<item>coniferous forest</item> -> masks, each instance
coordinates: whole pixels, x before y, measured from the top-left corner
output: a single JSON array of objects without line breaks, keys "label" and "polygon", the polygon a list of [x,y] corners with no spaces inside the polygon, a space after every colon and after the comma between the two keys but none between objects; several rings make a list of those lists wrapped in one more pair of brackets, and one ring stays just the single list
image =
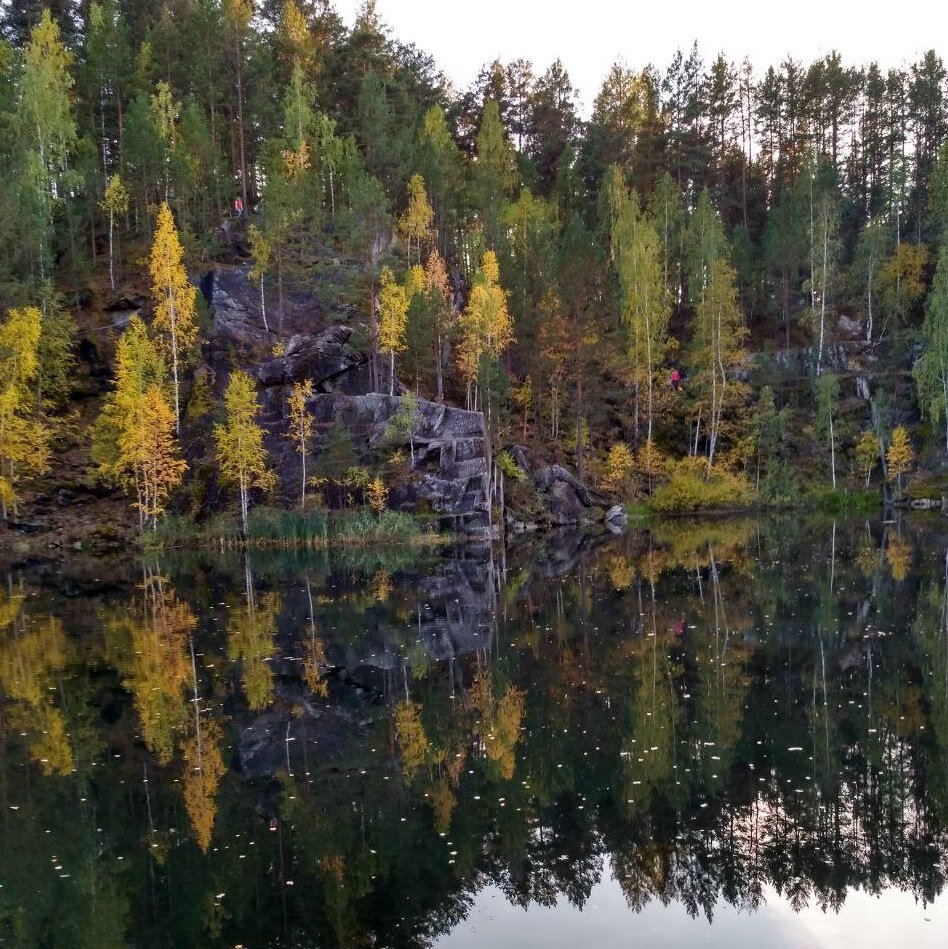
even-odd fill
[{"label": "coniferous forest", "polygon": [[[4,519],[17,525],[64,480],[120,489],[139,528],[156,527],[168,513],[191,519],[237,508],[245,535],[251,504],[362,506],[380,516],[409,463],[402,450],[373,460],[354,454],[343,430],[315,431],[307,381],[288,386],[281,432],[262,424],[253,367],[261,356],[218,344],[207,275],[222,272],[249,286],[272,358],[282,357],[294,335],[340,325],[367,359],[368,388],[406,403],[397,421],[410,436],[419,400],[482,411],[491,448],[509,484],[508,500],[529,510],[518,445],[546,462],[563,461],[604,496],[661,510],[938,498],[948,492],[948,75],[937,51],[888,71],[832,53],[814,62],[751,63],[692,47],[666,63],[611,66],[586,118],[563,63],[488,62],[469,89],[454,89],[429,55],[386,27],[369,0],[349,28],[327,0],[57,0],[0,2],[0,499]],[[277,437],[301,471],[279,478],[270,456]]]}]

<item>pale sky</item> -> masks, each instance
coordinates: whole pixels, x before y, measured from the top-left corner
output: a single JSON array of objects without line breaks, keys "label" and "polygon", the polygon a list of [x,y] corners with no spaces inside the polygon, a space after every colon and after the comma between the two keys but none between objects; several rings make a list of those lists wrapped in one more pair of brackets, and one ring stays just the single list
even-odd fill
[{"label": "pale sky", "polygon": [[[433,55],[440,69],[462,90],[473,81],[481,65],[496,58],[505,63],[520,57],[531,60],[538,76],[559,56],[586,106],[590,106],[610,65],[621,57],[627,66],[637,69],[651,62],[664,71],[677,47],[687,51],[696,38],[705,63],[720,51],[738,63],[747,55],[758,73],[789,55],[806,63],[836,48],[847,64],[859,65],[876,59],[884,68],[912,61],[925,49],[934,48],[943,58],[948,56],[948,9],[935,0],[907,0],[901,5],[872,0],[693,0],[571,0],[382,0],[377,0],[377,12],[402,42],[413,42]],[[350,26],[362,0],[334,0],[334,6]]]}]

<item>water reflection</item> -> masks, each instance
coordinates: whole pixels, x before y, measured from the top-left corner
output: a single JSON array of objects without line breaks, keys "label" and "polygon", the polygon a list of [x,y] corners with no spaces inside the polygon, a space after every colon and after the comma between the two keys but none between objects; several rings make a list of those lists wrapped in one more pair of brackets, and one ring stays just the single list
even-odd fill
[{"label": "water reflection", "polygon": [[355,560],[300,554],[173,558],[108,572],[109,584],[58,577],[40,568],[9,569],[0,592],[0,940],[15,945],[145,945],[425,945],[458,926],[480,892],[498,892],[516,906],[586,905],[607,880],[633,910],[664,904],[710,920],[726,906],[756,911],[775,896],[789,907],[839,908],[853,892],[905,892],[927,904],[943,891],[948,849],[948,539],[934,526],[784,521],[673,522],[617,538],[563,537],[552,547],[534,539],[505,553],[473,548],[412,562],[408,553]]}]

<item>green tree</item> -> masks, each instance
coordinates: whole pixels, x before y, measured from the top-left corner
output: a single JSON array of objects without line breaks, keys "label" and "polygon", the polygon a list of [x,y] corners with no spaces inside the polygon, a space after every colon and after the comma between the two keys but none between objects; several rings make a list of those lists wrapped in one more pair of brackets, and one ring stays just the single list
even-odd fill
[{"label": "green tree", "polygon": [[737,380],[737,370],[746,356],[744,348],[747,332],[738,304],[734,271],[726,261],[719,259],[712,263],[703,299],[696,309],[693,339],[689,351],[690,370],[689,391],[693,393],[696,412],[694,453],[697,453],[702,424],[707,428],[706,445],[708,469],[712,467],[728,411],[741,406],[747,385]]},{"label": "green tree", "polygon": [[504,204],[516,181],[516,173],[513,151],[506,137],[501,123],[498,102],[489,99],[484,105],[477,137],[477,159],[473,166],[471,182],[472,200],[482,227],[486,249],[499,252],[504,244],[503,237],[502,217]]},{"label": "green tree", "polygon": [[71,107],[72,76],[70,72],[73,57],[62,43],[59,26],[45,9],[41,20],[33,29],[24,56],[18,94],[16,138],[20,151],[20,186],[25,215],[21,224],[29,222],[34,235],[35,271],[41,284],[51,277],[55,209],[69,192],[69,160],[77,138],[76,126]]},{"label": "green tree", "polygon": [[622,296],[622,318],[629,333],[629,353],[636,396],[636,429],[639,410],[639,391],[644,388],[646,395],[646,445],[650,447],[653,441],[654,407],[654,385],[657,372],[664,360],[669,346],[668,329],[670,310],[662,270],[661,247],[656,231],[640,211],[637,196],[634,192],[622,199],[613,234],[614,260]]},{"label": "green tree", "polygon": [[271,490],[276,482],[275,474],[268,467],[268,454],[263,441],[264,432],[257,420],[259,409],[254,381],[245,373],[236,370],[231,376],[225,394],[225,422],[214,426],[214,435],[222,483],[237,486],[239,491],[243,533],[247,535],[250,491],[255,487],[264,490]]},{"label": "green tree", "polygon": [[922,328],[924,348],[920,357],[913,370],[921,411],[934,425],[943,419],[945,424],[945,449],[948,454],[948,241],[941,250],[931,290],[926,302],[925,319]]},{"label": "green tree", "polygon": [[109,224],[109,276],[111,289],[115,290],[114,267],[114,227],[116,215],[123,214],[128,210],[129,202],[128,193],[119,174],[115,174],[110,177],[101,205],[103,210],[108,214]]}]

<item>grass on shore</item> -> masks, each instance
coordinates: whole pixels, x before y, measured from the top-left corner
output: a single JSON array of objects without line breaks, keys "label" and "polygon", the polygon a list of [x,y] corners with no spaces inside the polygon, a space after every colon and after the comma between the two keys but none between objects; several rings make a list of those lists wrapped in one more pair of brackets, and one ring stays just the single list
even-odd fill
[{"label": "grass on shore", "polygon": [[336,511],[317,509],[305,511],[258,506],[250,511],[246,538],[243,533],[239,518],[229,515],[220,515],[203,524],[197,524],[187,519],[168,516],[155,529],[140,536],[140,544],[147,549],[162,549],[174,547],[213,547],[224,549],[255,547],[327,549],[332,546],[353,547],[408,545],[428,545],[440,542],[443,538],[417,517],[402,512],[386,510],[379,515],[367,508]]}]

